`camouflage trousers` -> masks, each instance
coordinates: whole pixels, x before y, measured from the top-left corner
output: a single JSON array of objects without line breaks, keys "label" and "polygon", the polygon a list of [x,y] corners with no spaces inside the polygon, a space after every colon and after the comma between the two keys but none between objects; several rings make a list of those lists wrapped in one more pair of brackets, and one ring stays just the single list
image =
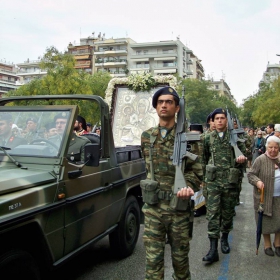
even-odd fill
[{"label": "camouflage trousers", "polygon": [[207,184],[207,212],[206,217],[208,221],[208,236],[211,238],[220,238],[220,232],[224,233],[228,233],[232,230],[233,226],[233,219],[235,211],[236,202],[238,195],[238,190],[237,186],[233,188],[227,188],[222,185],[217,185],[213,182]]},{"label": "camouflage trousers", "polygon": [[166,244],[166,234],[171,247],[171,255],[174,272],[173,277],[175,279],[182,279],[186,280],[191,279],[189,268],[189,260],[188,256],[190,248],[189,243],[192,229],[191,216],[190,212],[181,212],[169,210],[164,210],[158,207],[152,206],[145,204],[143,208],[143,212],[145,216],[143,240],[146,248],[146,280],[157,280],[164,279],[164,252]]}]

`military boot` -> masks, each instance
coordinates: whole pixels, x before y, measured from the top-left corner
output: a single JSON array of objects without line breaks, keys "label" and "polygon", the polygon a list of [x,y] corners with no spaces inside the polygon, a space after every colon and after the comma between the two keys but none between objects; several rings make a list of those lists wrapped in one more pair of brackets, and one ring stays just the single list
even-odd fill
[{"label": "military boot", "polygon": [[221,249],[222,253],[226,254],[230,253],[230,249],[228,241],[228,233],[222,233],[221,242]]},{"label": "military boot", "polygon": [[205,261],[210,262],[210,263],[219,261],[219,257],[217,248],[218,246],[218,238],[209,238],[210,240],[210,249],[208,253],[202,260]]}]

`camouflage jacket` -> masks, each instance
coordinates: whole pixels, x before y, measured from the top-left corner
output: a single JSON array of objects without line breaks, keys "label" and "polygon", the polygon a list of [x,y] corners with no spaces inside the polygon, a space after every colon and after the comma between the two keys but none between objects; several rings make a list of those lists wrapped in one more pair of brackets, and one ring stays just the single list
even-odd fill
[{"label": "camouflage jacket", "polygon": [[[219,171],[223,171],[228,170],[232,167],[243,169],[246,167],[246,163],[241,163],[243,164],[236,163],[233,149],[230,143],[230,136],[228,130],[226,130],[223,138],[221,140],[216,130],[212,131],[212,132],[205,135],[203,143],[203,149],[202,164],[204,176],[205,176],[206,164],[213,164],[217,167]],[[246,151],[245,144],[241,142],[238,142],[238,147],[244,155]],[[213,143],[211,143],[210,138],[213,137]],[[214,164],[212,157],[211,152],[213,152]]]},{"label": "camouflage jacket", "polygon": [[[141,147],[143,155],[145,160],[147,173],[147,178],[151,179],[151,174],[149,157],[150,145],[150,137],[152,133],[156,138],[153,149],[152,159],[154,171],[155,180],[159,182],[159,186],[160,190],[165,191],[171,191],[173,187],[174,183],[175,175],[175,167],[172,163],[171,157],[173,153],[175,136],[175,127],[169,132],[167,136],[163,139],[160,134],[159,127],[154,127],[156,128],[151,128],[143,132],[141,138]],[[197,161],[193,161],[187,158],[185,161],[185,167],[184,171],[185,179],[187,183],[194,191],[198,191],[203,176],[201,164]]]}]

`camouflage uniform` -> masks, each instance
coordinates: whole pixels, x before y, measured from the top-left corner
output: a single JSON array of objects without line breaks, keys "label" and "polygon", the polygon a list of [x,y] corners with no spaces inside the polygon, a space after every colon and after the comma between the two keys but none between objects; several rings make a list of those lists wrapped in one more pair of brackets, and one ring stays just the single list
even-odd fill
[{"label": "camouflage uniform", "polygon": [[[143,132],[141,139],[141,147],[146,162],[147,178],[151,179],[150,163],[149,159],[150,141],[151,134],[155,135],[156,139],[154,143],[153,154],[153,163],[155,180],[159,183],[159,189],[163,195],[158,204],[152,205],[145,204],[142,210],[145,216],[145,227],[143,237],[146,250],[146,279],[152,279],[159,280],[164,278],[164,253],[166,238],[166,234],[171,246],[171,252],[174,271],[173,279],[191,279],[189,268],[189,263],[188,254],[190,249],[189,244],[192,234],[192,225],[193,217],[190,205],[186,211],[176,211],[171,209],[169,205],[170,201],[170,196],[174,183],[175,169],[170,158],[173,153],[175,134],[175,126],[163,140],[159,131],[159,127],[155,127]],[[187,159],[185,166],[185,178],[187,183],[194,191],[198,191],[198,186],[200,185],[202,177],[202,169],[199,163]]]},{"label": "camouflage uniform", "polygon": [[[204,139],[206,135],[212,132],[209,128],[208,130],[207,130],[203,133],[200,135],[200,140],[199,145],[201,146],[200,150],[201,150],[200,162],[202,163],[203,149],[203,145]],[[203,186],[203,195],[205,199],[205,205],[207,208],[207,187],[205,183]]]},{"label": "camouflage uniform", "polygon": [[[208,134],[205,135],[203,146],[203,154],[202,163],[204,174],[205,176],[206,166],[208,164],[213,164],[211,153],[211,151],[213,152],[214,164],[217,168],[215,179],[211,181],[206,178],[205,179],[207,186],[208,201],[207,206],[208,234],[209,238],[220,238],[220,232],[225,233],[229,233],[233,227],[233,222],[234,210],[238,193],[238,184],[229,184],[228,180],[229,178],[229,168],[234,167],[240,169],[244,168],[244,164],[239,164],[235,162],[235,159],[233,149],[230,144],[228,131],[224,131],[224,136],[221,140],[216,130]],[[238,142],[238,146],[242,153],[245,154],[245,147],[244,143]],[[213,141],[211,141],[211,137],[213,137]]]}]

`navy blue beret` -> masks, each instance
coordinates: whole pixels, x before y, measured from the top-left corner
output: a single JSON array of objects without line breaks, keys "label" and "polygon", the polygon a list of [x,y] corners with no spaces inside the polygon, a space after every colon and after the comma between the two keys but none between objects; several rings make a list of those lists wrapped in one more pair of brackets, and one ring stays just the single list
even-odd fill
[{"label": "navy blue beret", "polygon": [[225,116],[226,117],[227,117],[227,113],[226,110],[225,110],[222,108],[217,108],[212,112],[211,117],[213,122],[214,121],[215,115],[218,114],[224,114]]},{"label": "navy blue beret", "polygon": [[209,123],[212,116],[212,112],[207,116],[206,123]]},{"label": "navy blue beret", "polygon": [[164,87],[155,92],[154,96],[153,94],[152,104],[155,109],[157,105],[157,103],[158,97],[162,95],[173,95],[178,102],[179,104],[179,96],[175,90],[171,87],[167,86],[168,87]]}]

